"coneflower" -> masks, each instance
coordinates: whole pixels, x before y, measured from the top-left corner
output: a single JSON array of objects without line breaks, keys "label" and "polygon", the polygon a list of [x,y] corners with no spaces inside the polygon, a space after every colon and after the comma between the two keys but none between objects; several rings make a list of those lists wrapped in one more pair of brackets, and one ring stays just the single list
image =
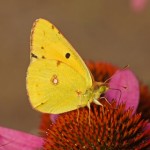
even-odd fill
[{"label": "coneflower", "polygon": [[[103,149],[112,149],[116,150],[121,149],[146,149],[150,148],[150,130],[148,126],[148,121],[142,119],[141,115],[144,110],[140,109],[139,110],[140,113],[136,114],[136,109],[139,102],[139,96],[138,98],[139,88],[134,89],[134,87],[137,87],[137,83],[135,84],[134,82],[129,84],[129,92],[123,93],[127,98],[128,103],[128,107],[126,107],[126,102],[122,101],[118,106],[118,99],[114,99],[117,101],[111,101],[111,107],[108,107],[108,105],[104,105],[104,114],[101,107],[96,105],[92,104],[92,108],[90,112],[90,117],[91,125],[89,125],[89,113],[87,108],[81,108],[78,123],[77,120],[77,110],[65,113],[57,116],[57,118],[53,124],[54,121],[50,119],[51,115],[46,114],[42,115],[41,129],[44,134],[45,140],[43,147],[43,149],[70,149]],[[91,63],[87,63],[96,81],[100,81],[104,82],[105,80],[109,78],[116,72],[117,68],[110,64],[89,62]],[[126,72],[131,80],[135,77],[130,72]],[[135,106],[134,108],[132,104],[130,108],[130,102],[134,101]],[[142,95],[143,99],[145,98],[140,92],[140,99]],[[149,96],[145,96],[148,99],[150,100]],[[122,78],[121,80],[117,80],[117,82],[121,82]],[[145,95],[149,91],[145,91]],[[116,78],[116,75],[112,76]],[[120,89],[120,87],[117,88]]]}]

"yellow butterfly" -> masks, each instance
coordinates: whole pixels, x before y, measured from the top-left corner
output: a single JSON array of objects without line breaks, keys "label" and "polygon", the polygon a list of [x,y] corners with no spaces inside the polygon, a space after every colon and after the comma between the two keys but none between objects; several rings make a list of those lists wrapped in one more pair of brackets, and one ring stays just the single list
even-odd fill
[{"label": "yellow butterfly", "polygon": [[88,106],[90,110],[90,103],[93,102],[98,105],[102,105],[98,100],[101,94],[105,92],[108,88],[104,85],[102,83],[94,81],[94,80],[89,70],[81,58],[78,54],[70,44],[55,26],[46,20],[42,19],[38,19],[34,23],[31,34],[31,50],[30,55],[31,61],[27,71],[27,89],[30,101],[32,105],[35,109],[44,113],[58,114],[61,113],[77,109],[80,107]]}]

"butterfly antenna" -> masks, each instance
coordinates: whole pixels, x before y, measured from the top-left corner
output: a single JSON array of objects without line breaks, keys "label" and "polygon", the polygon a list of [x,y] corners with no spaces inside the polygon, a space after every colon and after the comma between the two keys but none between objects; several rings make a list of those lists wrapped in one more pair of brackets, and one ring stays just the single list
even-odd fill
[{"label": "butterfly antenna", "polygon": [[129,64],[125,66],[120,70],[125,70],[129,68],[131,66]]},{"label": "butterfly antenna", "polygon": [[[112,75],[112,76],[104,81],[104,84],[108,84],[108,81],[112,79],[115,73]],[[120,69],[121,71],[124,70],[125,70],[131,66],[127,65]]]}]

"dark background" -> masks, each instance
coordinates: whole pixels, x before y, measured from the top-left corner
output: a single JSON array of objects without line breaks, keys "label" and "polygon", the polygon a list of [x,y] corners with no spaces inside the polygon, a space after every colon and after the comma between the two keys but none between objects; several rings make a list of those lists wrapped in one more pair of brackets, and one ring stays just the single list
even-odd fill
[{"label": "dark background", "polygon": [[140,79],[150,86],[150,8],[148,3],[143,11],[136,12],[131,9],[130,2],[129,0],[115,0],[111,1],[101,0],[56,0],[28,0],[24,1],[18,0],[4,0],[0,2],[0,125],[3,126],[33,133],[36,133],[39,122],[39,118],[40,114],[32,109],[29,103],[26,91],[26,72],[29,62],[29,44],[30,30],[35,19],[42,17],[54,23],[62,32],[79,53],[83,59],[88,60],[103,61],[112,63],[121,67],[129,64],[139,78]]}]

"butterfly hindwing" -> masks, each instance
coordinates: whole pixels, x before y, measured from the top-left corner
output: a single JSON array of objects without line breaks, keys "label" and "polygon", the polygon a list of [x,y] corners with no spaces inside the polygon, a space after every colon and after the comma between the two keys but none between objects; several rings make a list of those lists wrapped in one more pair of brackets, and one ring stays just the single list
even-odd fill
[{"label": "butterfly hindwing", "polygon": [[61,62],[59,62],[55,60],[48,60],[44,59],[44,60],[40,59],[32,63],[28,69],[27,83],[27,87],[30,100],[31,98],[31,103],[34,108],[37,109],[42,112],[56,114],[69,111],[72,110],[77,109],[79,105],[83,104],[83,102],[85,106],[86,104],[88,102],[82,99],[81,101],[80,93],[85,93],[86,88],[86,84],[84,78],[73,69],[69,66]]}]

